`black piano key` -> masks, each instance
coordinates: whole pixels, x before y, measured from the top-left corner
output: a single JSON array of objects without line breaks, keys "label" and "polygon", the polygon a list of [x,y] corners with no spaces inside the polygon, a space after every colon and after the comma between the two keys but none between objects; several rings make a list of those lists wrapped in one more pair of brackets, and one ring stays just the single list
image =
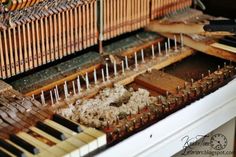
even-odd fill
[{"label": "black piano key", "polygon": [[10,135],[10,140],[21,147],[33,154],[38,154],[40,152],[39,149],[34,146],[26,141],[15,135]]},{"label": "black piano key", "polygon": [[234,47],[236,47],[236,41],[230,40],[231,39],[222,38],[224,39],[220,39],[218,42],[222,44]]},{"label": "black piano key", "polygon": [[82,130],[80,126],[78,124],[74,123],[71,121],[57,114],[54,114],[52,118],[52,120],[58,123],[71,130],[78,133],[82,132]]},{"label": "black piano key", "polygon": [[36,125],[36,127],[40,129],[54,137],[58,139],[63,141],[64,140],[66,139],[65,135],[61,132],[45,124],[41,122],[38,122]]},{"label": "black piano key", "polygon": [[25,153],[20,150],[14,146],[7,142],[1,139],[0,140],[0,146],[2,147],[11,153],[18,157],[26,157]]},{"label": "black piano key", "polygon": [[1,150],[0,151],[0,157],[10,157],[12,156],[8,154]]},{"label": "black piano key", "polygon": [[236,42],[236,36],[226,36],[223,38],[234,41]]}]

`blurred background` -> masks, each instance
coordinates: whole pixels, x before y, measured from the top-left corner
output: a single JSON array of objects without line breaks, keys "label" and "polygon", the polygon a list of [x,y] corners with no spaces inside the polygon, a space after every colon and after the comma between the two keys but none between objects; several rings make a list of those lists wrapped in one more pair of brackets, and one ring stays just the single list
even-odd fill
[{"label": "blurred background", "polygon": [[236,19],[236,0],[202,0],[202,1],[205,5],[207,9],[205,12],[212,15],[218,16],[222,16],[230,18],[232,18]]}]

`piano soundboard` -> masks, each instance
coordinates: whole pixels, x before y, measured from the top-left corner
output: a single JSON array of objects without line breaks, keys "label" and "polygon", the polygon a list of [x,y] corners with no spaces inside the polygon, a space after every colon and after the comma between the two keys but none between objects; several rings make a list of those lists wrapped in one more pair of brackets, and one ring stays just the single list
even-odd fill
[{"label": "piano soundboard", "polygon": [[157,22],[163,25],[173,25],[178,22],[191,23],[203,23],[216,18],[205,14],[200,11],[191,8],[192,0],[55,0],[0,0],[0,79],[0,130],[0,157],[39,157],[48,156],[57,157],[61,156],[65,157],[96,156],[143,130],[200,99],[216,91],[235,79],[236,73],[235,63],[236,59],[235,51],[236,41],[235,36],[209,36],[209,34],[201,34],[167,33],[153,29]]}]

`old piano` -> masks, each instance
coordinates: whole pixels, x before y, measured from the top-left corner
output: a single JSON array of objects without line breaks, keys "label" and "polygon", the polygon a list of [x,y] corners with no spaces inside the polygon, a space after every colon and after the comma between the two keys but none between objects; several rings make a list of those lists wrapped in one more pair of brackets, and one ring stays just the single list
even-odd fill
[{"label": "old piano", "polygon": [[0,0],[0,147],[0,157],[41,157],[48,156],[52,157],[107,156],[169,156],[173,155],[182,149],[181,137],[187,134],[193,136],[197,134],[205,135],[236,116],[236,88],[235,70],[236,54],[236,37],[233,31],[203,29],[210,25],[219,26],[218,20],[228,20],[222,17],[216,17],[205,14],[200,10],[193,9],[198,1],[186,0]]}]

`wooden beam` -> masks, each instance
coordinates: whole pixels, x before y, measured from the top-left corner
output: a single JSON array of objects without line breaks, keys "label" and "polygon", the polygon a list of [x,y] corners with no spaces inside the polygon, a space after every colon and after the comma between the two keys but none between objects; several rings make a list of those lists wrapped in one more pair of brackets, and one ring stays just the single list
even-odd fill
[{"label": "wooden beam", "polygon": [[[222,49],[217,48],[210,46],[210,45],[214,42],[209,40],[207,41],[196,41],[189,37],[190,36],[183,35],[184,44],[196,50],[204,53],[210,55],[224,59],[229,60],[235,62],[236,62],[236,54]],[[166,33],[159,33],[165,37],[172,39],[174,39],[174,34]],[[177,40],[180,41],[180,37],[177,37]]]}]

